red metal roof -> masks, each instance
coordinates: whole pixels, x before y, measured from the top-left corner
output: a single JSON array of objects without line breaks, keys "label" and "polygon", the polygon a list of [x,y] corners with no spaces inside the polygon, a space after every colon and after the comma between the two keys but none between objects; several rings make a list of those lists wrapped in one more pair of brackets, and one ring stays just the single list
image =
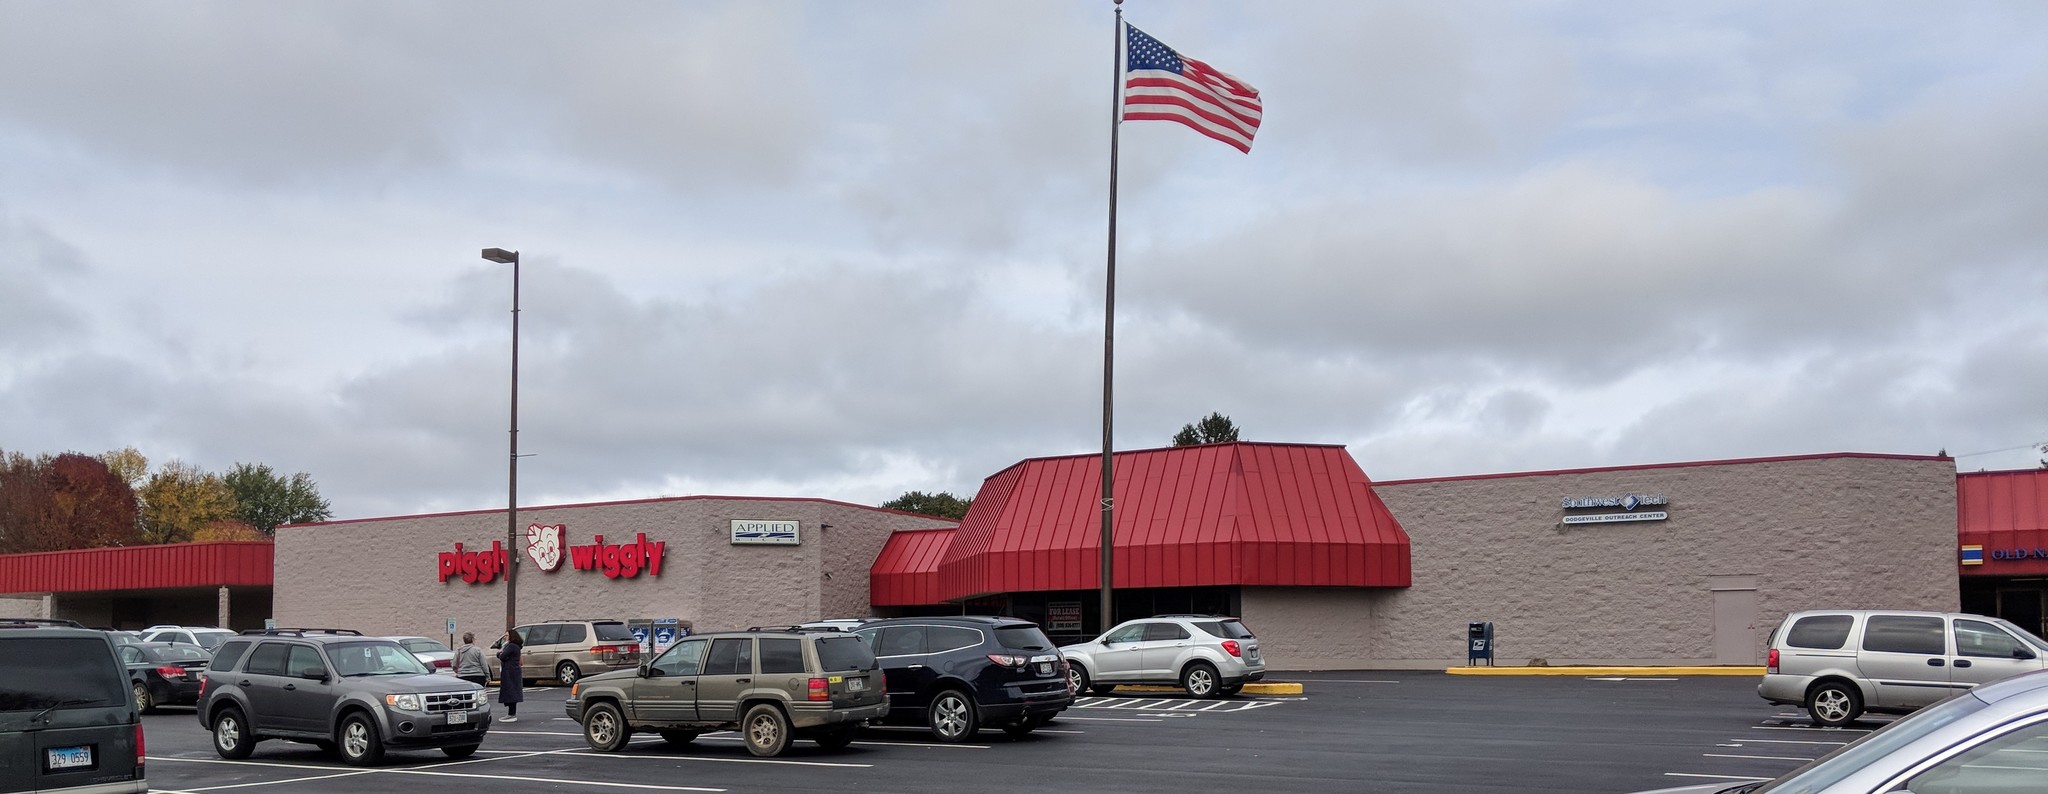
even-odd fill
[{"label": "red metal roof", "polygon": [[[1123,588],[1235,585],[1404,587],[1410,585],[1409,540],[1359,467],[1341,446],[1246,442],[1122,452],[1115,455],[1115,545],[1113,586]],[[939,563],[939,590],[946,601],[990,593],[1099,588],[1100,455],[1077,455],[1026,460],[988,478]]]},{"label": "red metal roof", "polygon": [[871,568],[870,579],[870,604],[877,606],[906,606],[944,603],[938,588],[938,566],[955,534],[955,528],[929,530],[898,530],[891,535]]},{"label": "red metal roof", "polygon": [[7,555],[0,555],[0,593],[48,593],[230,586],[270,586],[273,581],[273,546],[270,542],[224,541],[214,542],[86,549]]},{"label": "red metal roof", "polygon": [[1957,475],[1957,502],[1959,545],[1983,546],[1984,562],[1978,565],[1958,565],[1961,574],[1991,576],[2048,574],[2048,469],[1998,472],[1966,473]]}]

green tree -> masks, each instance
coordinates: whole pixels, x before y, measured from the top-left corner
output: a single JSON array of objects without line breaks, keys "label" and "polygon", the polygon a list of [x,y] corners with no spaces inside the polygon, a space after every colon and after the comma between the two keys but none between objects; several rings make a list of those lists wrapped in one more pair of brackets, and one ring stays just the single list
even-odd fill
[{"label": "green tree", "polygon": [[972,503],[972,498],[961,499],[948,492],[941,492],[930,494],[912,490],[897,498],[881,504],[882,508],[922,514],[959,521],[965,517]]},{"label": "green tree", "polygon": [[1216,412],[1209,415],[1198,422],[1185,425],[1172,439],[1172,446],[1187,446],[1213,443],[1234,442],[1240,440],[1240,430],[1228,417]]},{"label": "green tree", "polygon": [[332,516],[329,503],[321,497],[313,480],[307,473],[299,472],[288,478],[278,474],[267,464],[238,463],[222,478],[237,502],[236,518],[266,534],[274,533],[276,527],[285,524],[325,521]]},{"label": "green tree", "polygon": [[236,497],[220,476],[204,471],[197,466],[174,460],[149,477],[141,490],[143,541],[151,543],[187,543],[201,530],[219,521],[234,519],[236,515]]}]

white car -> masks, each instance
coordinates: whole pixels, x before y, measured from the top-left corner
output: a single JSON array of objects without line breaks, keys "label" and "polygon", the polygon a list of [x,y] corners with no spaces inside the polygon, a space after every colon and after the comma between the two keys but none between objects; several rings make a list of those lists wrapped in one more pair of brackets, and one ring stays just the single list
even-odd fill
[{"label": "white car", "polygon": [[433,673],[454,675],[453,663],[454,651],[440,641],[431,638],[416,636],[392,636],[381,638],[397,642],[406,650],[411,653]]},{"label": "white car", "polygon": [[1060,647],[1068,665],[1069,688],[1077,697],[1085,689],[1104,695],[1120,684],[1156,684],[1181,686],[1191,697],[1200,698],[1235,695],[1245,684],[1263,679],[1265,667],[1255,635],[1238,618],[1212,615],[1164,615],[1124,622],[1093,641]]},{"label": "white car", "polygon": [[142,631],[142,641],[196,645],[211,654],[224,640],[238,635],[234,630],[215,627],[188,627],[162,625],[151,627]]}]

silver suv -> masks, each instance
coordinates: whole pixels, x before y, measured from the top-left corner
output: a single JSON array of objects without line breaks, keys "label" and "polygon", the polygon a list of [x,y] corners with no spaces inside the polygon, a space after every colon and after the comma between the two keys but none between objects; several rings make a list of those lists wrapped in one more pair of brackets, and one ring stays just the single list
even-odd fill
[{"label": "silver suv", "polygon": [[1245,684],[1263,679],[1265,667],[1255,635],[1238,618],[1212,615],[1163,615],[1123,623],[1093,641],[1060,648],[1068,663],[1069,689],[1077,696],[1085,689],[1104,695],[1120,684],[1159,684],[1180,686],[1193,698],[1235,695]]},{"label": "silver suv", "polygon": [[1767,702],[1804,705],[1817,725],[1836,727],[1849,724],[1866,712],[1902,713],[1926,706],[1961,691],[2013,675],[2048,667],[2048,642],[2005,620],[1966,613],[1858,610],[1801,611],[1788,616],[1773,635],[1768,649],[1767,670],[1757,691]]}]

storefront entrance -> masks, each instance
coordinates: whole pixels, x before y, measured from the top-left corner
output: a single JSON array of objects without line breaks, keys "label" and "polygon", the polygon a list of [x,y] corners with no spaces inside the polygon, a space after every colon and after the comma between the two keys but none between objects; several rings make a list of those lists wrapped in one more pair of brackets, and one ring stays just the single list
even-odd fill
[{"label": "storefront entrance", "polygon": [[2048,577],[1964,577],[1961,583],[1962,611],[1999,617],[2034,632],[2038,636],[2048,637]]}]

